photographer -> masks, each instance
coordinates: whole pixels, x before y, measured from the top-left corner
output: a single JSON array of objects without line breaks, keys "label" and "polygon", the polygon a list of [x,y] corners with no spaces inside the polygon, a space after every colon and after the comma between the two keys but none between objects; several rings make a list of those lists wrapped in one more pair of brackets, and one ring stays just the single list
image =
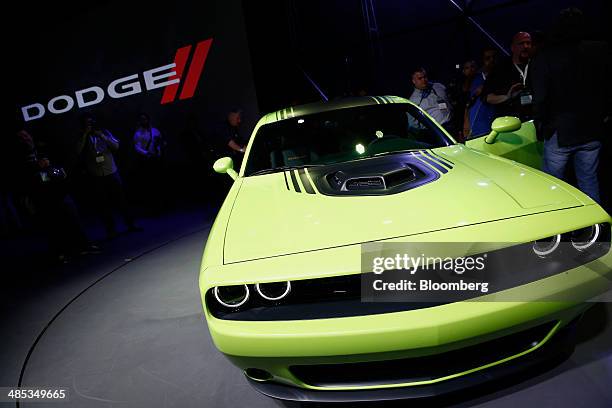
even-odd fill
[{"label": "photographer", "polygon": [[56,261],[66,262],[69,256],[79,252],[84,253],[99,250],[96,246],[91,244],[87,238],[81,226],[72,198],[67,194],[66,183],[66,173],[62,167],[57,167],[45,154],[40,154],[30,134],[18,123],[15,142],[15,161],[17,173],[16,193],[22,200],[23,205],[33,215],[37,225],[47,237],[51,254]]},{"label": "photographer", "polygon": [[158,213],[166,206],[165,179],[163,160],[163,152],[165,144],[162,134],[158,129],[152,126],[150,116],[146,113],[140,113],[138,120],[138,127],[134,133],[133,142],[136,161],[134,160],[135,167],[136,181],[134,185],[139,204],[151,211]]},{"label": "photographer", "polygon": [[81,158],[92,183],[94,200],[97,204],[99,212],[106,229],[107,238],[111,239],[117,236],[113,213],[114,207],[120,211],[129,232],[142,230],[136,226],[132,215],[126,201],[122,181],[114,159],[113,153],[119,149],[119,143],[108,130],[98,126],[94,117],[90,115],[86,115],[83,120],[83,130],[77,145],[77,153]]}]

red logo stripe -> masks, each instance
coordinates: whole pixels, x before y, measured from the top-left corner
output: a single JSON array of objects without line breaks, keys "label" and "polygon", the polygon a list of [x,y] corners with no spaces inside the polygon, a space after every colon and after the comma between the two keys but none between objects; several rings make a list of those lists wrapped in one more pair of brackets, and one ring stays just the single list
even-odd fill
[{"label": "red logo stripe", "polygon": [[[175,70],[176,76],[168,79],[173,79],[177,78],[180,80],[183,72],[192,47],[190,44],[177,50],[174,61],[176,65]],[[161,104],[165,104],[170,103],[175,99],[180,83],[180,82],[174,84],[166,86],[162,97]]]},{"label": "red logo stripe", "polygon": [[212,43],[212,38],[198,43],[184,84],[180,96],[180,100],[191,98],[193,96],[205,64],[208,52]]}]

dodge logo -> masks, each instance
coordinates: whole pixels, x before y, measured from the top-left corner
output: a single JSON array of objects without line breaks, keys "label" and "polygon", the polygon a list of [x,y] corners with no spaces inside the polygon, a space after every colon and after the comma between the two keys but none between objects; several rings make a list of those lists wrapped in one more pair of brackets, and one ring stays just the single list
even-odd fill
[{"label": "dodge logo", "polygon": [[99,104],[108,96],[114,99],[122,98],[144,92],[143,88],[147,91],[159,88],[165,88],[160,104],[166,104],[174,101],[179,88],[182,84],[179,100],[190,99],[194,94],[205,64],[206,58],[212,42],[212,38],[199,42],[196,46],[188,71],[183,82],[183,74],[192,46],[186,46],[177,50],[173,63],[154,68],[143,72],[142,77],[138,74],[133,74],[114,80],[104,89],[99,86],[93,86],[76,91],[73,95],[63,95],[57,96],[48,101],[46,107],[40,103],[35,103],[21,107],[24,120],[29,121],[42,118],[47,111],[53,114],[61,114],[69,111],[75,107],[75,101],[78,108],[82,108]]}]

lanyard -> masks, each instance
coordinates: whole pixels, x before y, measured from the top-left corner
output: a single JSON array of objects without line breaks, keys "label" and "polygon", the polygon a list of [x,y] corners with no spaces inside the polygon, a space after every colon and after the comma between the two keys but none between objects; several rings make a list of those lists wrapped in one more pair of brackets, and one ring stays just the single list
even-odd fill
[{"label": "lanyard", "polygon": [[153,141],[153,134],[152,129],[151,127],[148,131],[144,131],[145,135],[147,132],[149,136],[148,139],[145,150],[149,151],[151,145]]},{"label": "lanyard", "polygon": [[95,151],[96,151],[96,155],[98,155],[102,152],[98,149],[98,139],[96,135],[90,135],[90,142],[91,142],[93,146]]},{"label": "lanyard", "polygon": [[517,64],[515,63],[514,62],[514,67],[516,68],[520,75],[524,86],[526,84],[527,77],[529,64],[528,62],[524,70],[521,70]]},{"label": "lanyard", "polygon": [[[431,94],[432,92],[436,97],[440,98],[435,90],[433,86],[431,86],[431,87],[421,91],[421,95],[420,100],[418,104],[418,106],[421,106],[421,104],[424,98],[428,98]],[[425,91],[429,91],[426,93],[425,95]]]}]

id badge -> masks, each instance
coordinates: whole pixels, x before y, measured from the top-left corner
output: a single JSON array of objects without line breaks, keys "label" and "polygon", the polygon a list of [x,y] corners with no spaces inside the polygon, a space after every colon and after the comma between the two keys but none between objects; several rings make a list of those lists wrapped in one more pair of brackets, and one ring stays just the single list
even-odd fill
[{"label": "id badge", "polygon": [[529,92],[520,95],[520,104],[523,105],[528,105],[532,104],[532,97],[531,93],[527,93]]},{"label": "id badge", "polygon": [[438,108],[441,110],[446,110],[448,109],[447,106],[446,102],[442,101],[438,101]]},{"label": "id badge", "polygon": [[98,156],[96,156],[96,163],[103,163],[105,161],[105,157],[102,155]]}]

